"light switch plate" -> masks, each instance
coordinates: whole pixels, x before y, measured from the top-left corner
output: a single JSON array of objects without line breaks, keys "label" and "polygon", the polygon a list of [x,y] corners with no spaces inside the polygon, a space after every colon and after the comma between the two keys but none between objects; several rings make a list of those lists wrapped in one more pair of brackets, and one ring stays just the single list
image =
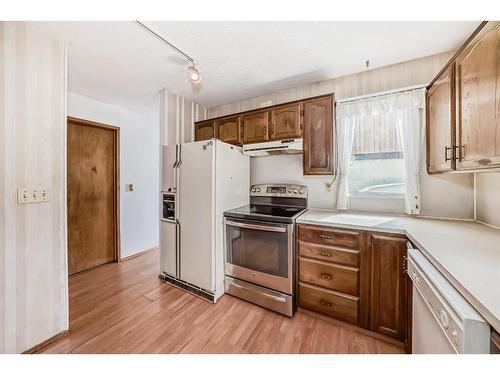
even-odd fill
[{"label": "light switch plate", "polygon": [[50,195],[49,188],[45,187],[38,187],[34,188],[18,188],[17,193],[17,203],[19,204],[42,203],[50,201]]}]

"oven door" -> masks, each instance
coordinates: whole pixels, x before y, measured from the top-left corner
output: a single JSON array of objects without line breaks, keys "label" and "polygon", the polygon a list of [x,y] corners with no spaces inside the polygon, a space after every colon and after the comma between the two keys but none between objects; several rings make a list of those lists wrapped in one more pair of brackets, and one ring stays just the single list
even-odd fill
[{"label": "oven door", "polygon": [[226,218],[225,223],[226,275],[233,277],[285,293],[293,294],[293,276],[292,272],[293,250],[293,224],[274,223]]}]

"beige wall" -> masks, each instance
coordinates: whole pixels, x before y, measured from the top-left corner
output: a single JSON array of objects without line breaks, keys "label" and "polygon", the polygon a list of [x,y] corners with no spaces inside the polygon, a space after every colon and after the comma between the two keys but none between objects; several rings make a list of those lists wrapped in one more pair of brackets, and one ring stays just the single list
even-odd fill
[{"label": "beige wall", "polygon": [[480,173],[476,174],[476,217],[478,221],[500,228],[500,172],[492,172],[490,173]]},{"label": "beige wall", "polygon": [[[0,205],[0,353],[22,352],[68,328],[67,266],[66,261],[66,205],[65,160],[66,129],[65,116],[65,45],[33,31],[27,23],[17,22],[0,22],[0,60],[2,65],[0,71]],[[17,187],[48,186],[51,190],[50,203],[20,205],[16,203]]]},{"label": "beige wall", "polygon": [[[345,98],[413,86],[428,83],[452,56],[453,51],[367,71],[356,74],[284,90],[266,95],[208,109],[209,117],[216,117],[258,108],[262,102],[271,101],[272,105],[333,92],[337,99]],[[421,214],[426,216],[474,219],[474,186],[472,174],[454,175],[427,175],[425,165],[425,155],[422,155],[420,178],[422,195],[421,204]],[[293,182],[307,185],[309,190],[309,207],[335,209],[337,191],[336,184],[329,193],[324,185],[332,180],[332,176],[302,176],[302,155],[285,155],[257,158],[251,158],[251,183],[278,182]],[[395,213],[403,213],[403,199],[386,198],[382,199],[355,198],[351,200],[351,209]]]},{"label": "beige wall", "polygon": [[207,108],[168,91],[165,89],[160,92],[160,133],[161,145],[169,145],[194,141],[194,122],[206,119],[208,113]]}]

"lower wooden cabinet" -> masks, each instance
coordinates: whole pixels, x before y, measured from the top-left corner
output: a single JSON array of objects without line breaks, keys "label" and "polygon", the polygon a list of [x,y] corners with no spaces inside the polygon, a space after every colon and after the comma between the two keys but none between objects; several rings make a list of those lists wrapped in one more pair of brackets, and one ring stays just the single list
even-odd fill
[{"label": "lower wooden cabinet", "polygon": [[313,310],[335,318],[347,321],[351,323],[358,324],[359,304],[359,297],[356,297],[339,293],[329,290],[301,283],[299,286],[299,305],[307,309]]},{"label": "lower wooden cabinet", "polygon": [[346,229],[327,226],[299,224],[297,240],[298,256],[298,302],[300,307],[333,317],[404,342],[407,338],[409,319],[408,314],[411,310],[407,304],[407,283],[406,266],[407,240],[405,236]]},{"label": "lower wooden cabinet", "polygon": [[405,337],[406,325],[406,299],[407,291],[406,284],[407,280],[405,270],[406,266],[407,240],[405,237],[401,237],[371,233],[368,240],[369,251],[372,259],[371,288],[370,329],[377,332],[396,339],[403,341]]}]

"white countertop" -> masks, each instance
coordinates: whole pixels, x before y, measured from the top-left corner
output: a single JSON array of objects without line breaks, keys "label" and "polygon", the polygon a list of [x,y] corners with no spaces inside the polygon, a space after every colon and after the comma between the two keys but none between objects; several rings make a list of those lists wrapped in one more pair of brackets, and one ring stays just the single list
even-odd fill
[{"label": "white countertop", "polygon": [[392,233],[405,234],[409,239],[434,265],[498,332],[500,332],[500,230],[476,222],[468,221],[438,219],[345,212],[326,210],[310,209],[297,219],[297,223],[302,223]]}]

